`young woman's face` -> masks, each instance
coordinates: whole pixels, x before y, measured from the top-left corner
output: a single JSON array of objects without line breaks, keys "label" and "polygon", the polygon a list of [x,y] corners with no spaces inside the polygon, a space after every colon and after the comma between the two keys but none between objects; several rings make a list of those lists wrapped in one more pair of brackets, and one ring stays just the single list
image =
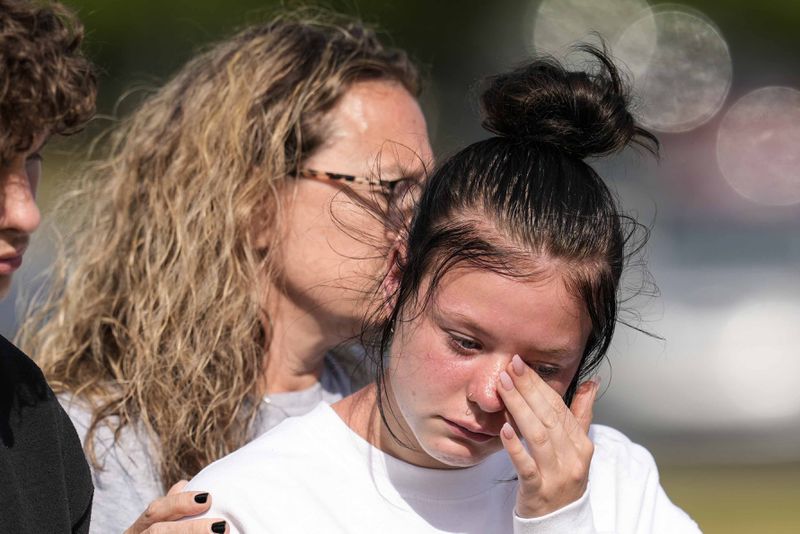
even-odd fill
[{"label": "young woman's face", "polygon": [[402,414],[400,432],[394,431],[411,449],[386,439],[390,452],[413,464],[435,468],[472,466],[502,448],[499,433],[507,415],[497,392],[499,375],[516,353],[563,397],[576,372],[591,329],[591,322],[584,305],[569,294],[558,272],[535,280],[507,277],[485,270],[465,267],[451,270],[442,278],[433,298],[422,313],[412,313],[410,320],[397,322],[387,379],[389,401],[394,412]]},{"label": "young woman's face", "polygon": [[[343,192],[341,188],[350,187],[357,195],[386,203],[385,197],[368,184],[300,178],[288,193],[287,225],[281,253],[281,281],[288,294],[346,337],[355,334],[364,311],[363,296],[386,264],[384,252],[393,237],[379,219],[371,215]],[[303,167],[317,171],[367,177],[379,175],[382,180],[421,179],[433,159],[424,116],[415,98],[399,84],[383,81],[367,81],[353,84],[327,117],[329,136],[320,148],[303,163]]]}]

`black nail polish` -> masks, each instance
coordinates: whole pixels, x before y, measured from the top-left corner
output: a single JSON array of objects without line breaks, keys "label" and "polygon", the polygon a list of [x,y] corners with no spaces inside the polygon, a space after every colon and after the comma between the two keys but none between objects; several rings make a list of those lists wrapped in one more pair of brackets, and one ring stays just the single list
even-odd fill
[{"label": "black nail polish", "polygon": [[209,493],[205,492],[206,493],[200,493],[194,496],[194,499],[196,503],[198,503],[202,504],[207,502]]},{"label": "black nail polish", "polygon": [[226,525],[226,521],[218,521],[220,522],[216,522],[211,525],[211,531],[216,534],[221,534],[225,532]]}]

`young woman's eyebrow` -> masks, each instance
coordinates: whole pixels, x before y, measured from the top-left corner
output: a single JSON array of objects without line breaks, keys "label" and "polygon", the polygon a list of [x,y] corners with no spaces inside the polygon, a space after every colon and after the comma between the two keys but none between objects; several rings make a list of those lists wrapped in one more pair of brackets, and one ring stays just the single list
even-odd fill
[{"label": "young woman's eyebrow", "polygon": [[459,325],[463,326],[484,338],[493,338],[492,334],[479,325],[477,322],[467,315],[455,310],[446,310],[435,304],[431,308],[434,315],[438,320],[438,322],[459,323]]},{"label": "young woman's eyebrow", "polygon": [[[557,359],[563,359],[573,357],[576,351],[566,347],[554,347],[540,348],[532,347],[528,353],[531,355],[542,355]],[[522,353],[520,356],[524,356]]]}]

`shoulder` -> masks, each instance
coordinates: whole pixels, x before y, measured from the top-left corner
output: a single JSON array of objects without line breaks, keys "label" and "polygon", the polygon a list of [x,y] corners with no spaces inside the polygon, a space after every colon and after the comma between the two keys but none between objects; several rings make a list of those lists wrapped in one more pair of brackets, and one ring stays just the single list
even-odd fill
[{"label": "shoulder", "polygon": [[42,372],[35,362],[5,338],[0,335],[0,395],[4,409],[0,412],[9,417],[9,421],[4,421],[10,426],[21,425],[16,430],[29,433],[34,432],[47,437],[52,443],[52,435],[47,432],[57,432],[61,438],[58,443],[62,446],[72,446],[75,433],[69,420],[46,381]]},{"label": "shoulder", "polygon": [[35,362],[9,341],[0,335],[0,418],[0,428],[10,430],[2,433],[3,443],[12,439],[12,430],[24,441],[27,437],[39,441],[38,436],[50,436],[51,442],[53,433],[72,439],[74,433],[63,411],[59,405],[42,372]]},{"label": "shoulder", "polygon": [[656,470],[656,463],[651,453],[644,447],[632,441],[623,433],[613,428],[603,425],[591,425],[589,435],[595,446],[595,453],[593,462],[598,462],[645,471]]},{"label": "shoulder", "polygon": [[613,428],[602,425],[591,425],[589,435],[594,444],[595,448],[590,469],[591,476],[598,483],[611,484],[626,487],[639,487],[653,483],[658,483],[659,478],[657,466],[652,454],[644,447],[632,441],[623,433]]},{"label": "shoulder", "polygon": [[96,408],[88,399],[66,392],[57,394],[58,399],[74,425],[85,449],[94,452],[90,464],[95,490],[92,524],[92,532],[120,531],[129,526],[151,501],[164,494],[158,469],[158,444],[152,440],[141,425],[127,425],[116,432],[117,419],[112,416],[99,423],[90,436],[89,432]]},{"label": "shoulder", "polygon": [[[136,433],[130,428],[123,428],[115,439],[116,418],[112,416],[101,422],[97,425],[91,437],[92,441],[91,445],[99,461],[119,447],[134,449],[139,448],[130,446],[136,442]],[[95,407],[90,400],[69,392],[61,392],[56,395],[59,402],[70,419],[76,430],[83,446],[87,446],[86,442],[94,417]]]},{"label": "shoulder", "polygon": [[[650,451],[630,440],[626,435],[619,431],[603,425],[592,425],[589,432],[589,436],[594,444],[594,452],[589,472],[589,479],[594,490],[599,490],[603,494],[610,494],[618,496],[637,495],[649,490],[660,487],[658,469]],[[623,501],[629,500],[624,496]]]},{"label": "shoulder", "polygon": [[[152,469],[153,460],[158,456],[158,446],[140,424],[133,423],[117,429],[118,419],[114,416],[110,416],[98,422],[91,436],[93,449],[101,469],[113,469],[114,464],[120,464],[128,474],[134,474],[139,471]],[[75,427],[82,443],[85,447],[95,413],[96,407],[90,400],[65,391],[56,396]]]},{"label": "shoulder", "polygon": [[306,415],[288,418],[270,430],[236,451],[213,463],[204,469],[190,482],[190,486],[208,488],[220,485],[230,489],[236,489],[242,480],[263,480],[265,476],[273,479],[286,473],[297,472],[295,464],[308,464],[319,454],[319,427],[327,425],[328,411],[335,416],[328,405],[320,405]]},{"label": "shoulder", "polygon": [[679,508],[670,501],[660,483],[657,465],[651,453],[644,447],[631,441],[627,436],[615,429],[601,425],[591,425],[589,435],[596,447],[590,468],[590,491],[595,523],[599,530],[626,532],[641,531],[670,534],[700,532],[696,524]]},{"label": "shoulder", "polygon": [[16,488],[11,482],[13,496],[5,492],[3,498],[21,501],[10,505],[21,515],[29,514],[42,524],[56,529],[54,521],[63,520],[78,531],[87,524],[93,489],[88,468],[76,433],[37,365],[9,341],[0,337],[0,457],[0,471],[5,479],[17,482]]},{"label": "shoulder", "polygon": [[19,348],[0,335],[0,384],[5,395],[11,395],[23,402],[29,403],[34,401],[39,402],[43,400],[52,400],[53,396],[39,367],[26,355]]},{"label": "shoulder", "polygon": [[[149,456],[156,453],[157,446],[140,424],[126,425],[117,431],[118,420],[117,416],[110,416],[98,422],[92,437],[96,453],[100,456],[118,449],[125,450],[131,453],[138,451],[146,451]],[[90,427],[93,421],[97,407],[90,399],[67,392],[61,392],[56,395],[59,402],[71,420],[84,444]]]},{"label": "shoulder", "polygon": [[358,507],[363,505],[363,500],[357,498],[358,488],[367,487],[372,480],[368,464],[359,453],[360,439],[347,426],[331,407],[323,403],[306,415],[289,418],[245,446],[204,469],[186,486],[185,491],[209,491],[212,496],[212,504],[205,517],[226,519],[236,532],[322,532],[336,530],[335,522],[346,516],[359,516]]},{"label": "shoulder", "polygon": [[0,366],[3,370],[10,370],[38,368],[27,355],[26,355],[17,347],[3,336],[0,335]]},{"label": "shoulder", "polygon": [[[331,425],[330,417],[337,417],[328,405],[321,405],[308,414],[289,418],[243,447],[203,469],[186,487],[183,491],[206,491],[212,494],[212,507],[205,515],[209,517],[222,517],[237,525],[281,525],[303,509],[300,496],[307,502],[323,482],[342,467],[330,458],[337,453],[336,438],[325,432],[325,428]],[[264,510],[264,502],[269,502],[272,510],[268,515]],[[321,435],[325,436],[322,447]]]}]

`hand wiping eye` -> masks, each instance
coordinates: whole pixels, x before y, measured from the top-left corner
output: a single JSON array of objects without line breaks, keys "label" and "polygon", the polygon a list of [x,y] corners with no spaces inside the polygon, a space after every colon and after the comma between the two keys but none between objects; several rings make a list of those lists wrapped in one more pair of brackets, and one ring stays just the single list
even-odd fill
[{"label": "hand wiping eye", "polygon": [[[588,436],[588,429],[592,416],[592,407],[598,387],[592,382],[581,384],[570,409],[565,405],[559,394],[544,382],[545,381],[516,354],[500,376],[501,386],[498,390],[513,424],[504,423],[500,437],[518,474],[520,483],[517,495],[517,513],[522,517],[540,517],[579,499],[587,488],[589,468],[594,448]],[[529,447],[522,445],[521,439],[525,440]]]}]

